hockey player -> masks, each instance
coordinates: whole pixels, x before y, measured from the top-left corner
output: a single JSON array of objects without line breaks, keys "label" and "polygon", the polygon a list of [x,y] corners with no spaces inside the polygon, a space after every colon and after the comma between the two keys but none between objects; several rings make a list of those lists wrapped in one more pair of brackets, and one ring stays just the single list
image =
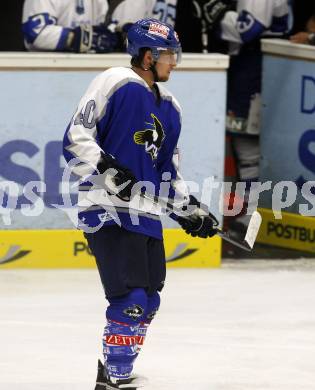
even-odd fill
[{"label": "hockey player", "polygon": [[29,50],[62,51],[70,51],[80,53],[90,52],[105,53],[124,50],[123,38],[129,25],[144,17],[153,17],[174,24],[175,20],[177,0],[162,1],[158,0],[137,0],[136,5],[133,0],[69,0],[65,1],[59,0],[25,0],[23,11],[23,21],[22,28],[24,35],[25,46]]},{"label": "hockey player", "polygon": [[[236,10],[230,9],[234,7],[232,0],[194,0],[198,5],[203,18],[209,28],[216,31],[220,35],[221,39],[229,43],[230,65],[228,72],[227,121],[227,132],[231,135],[232,145],[237,163],[239,180],[246,182],[245,204],[247,204],[250,186],[259,178],[259,163],[260,155],[259,142],[260,120],[261,101],[262,53],[260,47],[260,38],[280,38],[286,36],[292,27],[291,8],[289,0],[238,0],[236,4]],[[240,217],[237,222],[242,223],[247,217]],[[239,228],[241,224],[235,224]]]},{"label": "hockey player", "polygon": [[[64,136],[64,155],[70,166],[74,158],[73,171],[82,178],[79,194],[79,218],[90,248],[95,258],[109,305],[106,311],[106,323],[103,340],[104,366],[100,361],[96,389],[133,389],[141,386],[140,379],[132,375],[133,365],[145,338],[147,329],[160,306],[159,292],[164,286],[166,267],[159,206],[138,195],[143,184],[151,194],[168,196],[191,210],[191,217],[173,216],[188,234],[204,238],[214,236],[217,220],[210,214],[201,214],[200,203],[189,192],[177,169],[176,149],[181,127],[181,109],[176,99],[161,83],[168,80],[172,71],[180,60],[181,46],[176,33],[171,26],[153,19],[141,19],[128,30],[128,52],[131,56],[131,68],[118,67],[109,69],[96,77],[82,98]],[[171,184],[166,192],[161,190],[165,183]]]}]

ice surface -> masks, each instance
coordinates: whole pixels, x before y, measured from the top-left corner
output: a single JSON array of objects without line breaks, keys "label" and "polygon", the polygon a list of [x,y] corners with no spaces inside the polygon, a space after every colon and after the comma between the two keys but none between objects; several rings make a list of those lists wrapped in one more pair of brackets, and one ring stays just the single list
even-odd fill
[{"label": "ice surface", "polygon": [[[134,369],[149,378],[148,390],[315,390],[315,260],[301,261],[249,261],[229,262],[220,269],[168,270],[167,283],[162,295],[162,306],[148,333],[146,343]],[[100,355],[105,302],[96,270],[0,270],[0,390],[94,390],[97,360]]]}]

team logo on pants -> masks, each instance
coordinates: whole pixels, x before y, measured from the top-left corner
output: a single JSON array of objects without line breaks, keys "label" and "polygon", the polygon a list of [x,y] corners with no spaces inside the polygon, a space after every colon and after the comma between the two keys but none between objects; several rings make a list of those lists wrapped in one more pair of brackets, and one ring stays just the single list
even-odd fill
[{"label": "team logo on pants", "polygon": [[125,314],[130,317],[135,321],[136,321],[140,318],[141,318],[144,312],[144,309],[140,306],[135,304],[131,307],[129,307],[123,311],[124,313]]},{"label": "team logo on pants", "polygon": [[157,160],[158,152],[165,137],[165,133],[161,123],[155,115],[151,112],[151,116],[153,120],[153,123],[145,122],[152,128],[147,128],[143,130],[134,133],[134,141],[136,144],[145,145],[145,151],[151,155],[152,160]]}]

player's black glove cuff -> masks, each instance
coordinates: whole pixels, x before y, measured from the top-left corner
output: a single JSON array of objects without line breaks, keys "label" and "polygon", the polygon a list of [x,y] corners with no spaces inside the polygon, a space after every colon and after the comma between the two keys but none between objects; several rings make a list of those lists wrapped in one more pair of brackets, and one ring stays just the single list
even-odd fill
[{"label": "player's black glove cuff", "polygon": [[191,235],[194,237],[198,237],[202,238],[213,237],[217,232],[217,227],[219,223],[215,216],[207,210],[207,212],[205,212],[204,208],[198,200],[194,196],[190,195],[190,201],[188,206],[195,206],[194,210],[190,216],[184,217],[178,216],[177,221],[186,233]]},{"label": "player's black glove cuff", "polygon": [[102,153],[101,159],[97,166],[97,168],[100,174],[106,173],[107,170],[113,170],[113,174],[111,177],[115,187],[112,192],[110,186],[108,186],[107,190],[112,193],[116,195],[120,198],[125,201],[129,201],[131,199],[133,186],[138,182],[131,170],[121,165],[112,155],[108,154]]},{"label": "player's black glove cuff", "polygon": [[205,21],[206,25],[209,30],[214,29],[220,22],[223,19],[224,15],[228,10],[233,9],[234,5],[234,0],[193,0],[193,4],[195,9],[196,16]]}]

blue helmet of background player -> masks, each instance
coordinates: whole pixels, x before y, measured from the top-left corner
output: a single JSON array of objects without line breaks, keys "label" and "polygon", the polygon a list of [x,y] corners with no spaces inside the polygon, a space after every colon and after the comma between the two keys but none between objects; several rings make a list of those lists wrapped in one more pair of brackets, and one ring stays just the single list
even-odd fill
[{"label": "blue helmet of background player", "polygon": [[162,52],[168,51],[173,54],[172,62],[175,60],[175,64],[180,63],[181,57],[181,45],[177,34],[171,25],[164,23],[152,18],[148,18],[146,19],[142,19],[133,24],[129,29],[127,37],[127,52],[133,57],[137,57],[141,55],[141,49],[147,48],[151,50],[154,61],[157,62],[167,61],[167,56],[160,56]]}]

